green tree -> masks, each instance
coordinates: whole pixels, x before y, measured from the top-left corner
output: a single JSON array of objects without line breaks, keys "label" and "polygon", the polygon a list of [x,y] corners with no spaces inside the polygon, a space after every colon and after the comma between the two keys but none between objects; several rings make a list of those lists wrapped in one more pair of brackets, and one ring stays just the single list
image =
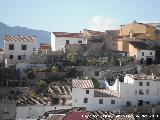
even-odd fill
[{"label": "green tree", "polygon": [[68,62],[69,62],[70,65],[75,65],[77,60],[77,53],[75,52],[69,51],[71,52],[68,52],[66,57]]}]

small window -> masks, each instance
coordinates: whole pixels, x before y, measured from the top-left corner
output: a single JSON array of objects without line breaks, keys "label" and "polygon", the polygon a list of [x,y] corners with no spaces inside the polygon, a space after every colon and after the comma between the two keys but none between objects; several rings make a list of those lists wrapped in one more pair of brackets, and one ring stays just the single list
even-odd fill
[{"label": "small window", "polygon": [[139,93],[140,95],[144,94],[142,89],[139,89]]},{"label": "small window", "polygon": [[142,52],[142,56],[144,56],[144,52]]},{"label": "small window", "polygon": [[82,44],[82,40],[78,40],[78,44]]},{"label": "small window", "polygon": [[150,55],[152,55],[152,52],[150,52]]},{"label": "small window", "polygon": [[22,60],[22,56],[20,55],[18,55],[18,60]]},{"label": "small window", "polygon": [[84,103],[88,103],[88,98],[84,98]]},{"label": "small window", "polygon": [[99,76],[99,71],[95,71],[95,76]]},{"label": "small window", "polygon": [[146,89],[146,94],[149,94],[149,89]]},{"label": "small window", "polygon": [[14,50],[14,45],[13,44],[9,44],[9,50]]},{"label": "small window", "polygon": [[115,100],[111,100],[111,104],[115,104]]},{"label": "small window", "polygon": [[150,86],[150,82],[146,82],[146,86]]},{"label": "small window", "polygon": [[143,86],[143,82],[139,82],[139,86]]},{"label": "small window", "polygon": [[13,59],[13,55],[10,55],[10,59]]},{"label": "small window", "polygon": [[21,48],[22,50],[26,50],[27,48],[27,46],[26,45],[22,45]]},{"label": "small window", "polygon": [[99,104],[103,104],[103,99],[99,99]]},{"label": "small window", "polygon": [[66,44],[69,44],[69,40],[66,40]]},{"label": "small window", "polygon": [[126,101],[126,106],[131,106],[131,101]]},{"label": "small window", "polygon": [[150,101],[146,101],[146,104],[150,104]]},{"label": "small window", "polygon": [[86,90],[86,94],[89,94],[89,90]]}]

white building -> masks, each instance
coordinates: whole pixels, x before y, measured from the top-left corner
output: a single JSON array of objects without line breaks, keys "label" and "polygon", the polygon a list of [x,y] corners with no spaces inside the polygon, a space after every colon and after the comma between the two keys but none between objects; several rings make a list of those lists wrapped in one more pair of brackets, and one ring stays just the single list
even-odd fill
[{"label": "white building", "polygon": [[130,56],[134,56],[137,61],[141,62],[141,64],[145,63],[150,64],[155,60],[155,50],[151,49],[149,45],[146,43],[142,41],[129,41],[129,54]]},{"label": "white building", "polygon": [[141,106],[145,104],[156,104],[160,103],[160,82],[158,77],[157,79],[154,75],[136,74],[134,75],[130,74],[126,74],[126,76],[124,78],[124,83],[123,81],[120,85],[120,93],[122,100],[121,100],[123,105],[130,106]]},{"label": "white building", "polygon": [[87,44],[87,40],[84,36],[83,33],[74,33],[60,32],[51,32],[51,41],[52,51],[56,51],[63,50],[65,46],[65,44]]},{"label": "white building", "polygon": [[95,89],[93,84],[92,80],[72,80],[72,106],[75,107],[85,107],[87,111],[88,109],[89,111],[96,110],[107,110],[116,111],[119,105],[120,99],[119,100],[120,95],[115,91],[107,88],[105,89]]},{"label": "white building", "polygon": [[160,102],[160,83],[159,78],[152,75],[137,74],[133,75],[131,74],[127,74],[124,78],[124,82],[118,82],[120,81],[117,79],[112,87],[106,81],[106,88],[104,89],[94,89],[93,81],[89,80],[72,80],[72,106],[75,107],[86,107],[86,110],[112,110],[110,111],[122,110],[126,107],[131,107],[135,108],[146,104],[159,104]]},{"label": "white building", "polygon": [[4,52],[5,64],[10,65],[11,65],[21,62],[25,62],[30,59],[30,56],[36,54],[38,54],[38,50],[37,41],[35,36],[22,36],[18,35],[18,36],[9,35],[5,35],[4,42]]},{"label": "white building", "polygon": [[0,63],[3,63],[4,61],[4,50],[0,48]]}]

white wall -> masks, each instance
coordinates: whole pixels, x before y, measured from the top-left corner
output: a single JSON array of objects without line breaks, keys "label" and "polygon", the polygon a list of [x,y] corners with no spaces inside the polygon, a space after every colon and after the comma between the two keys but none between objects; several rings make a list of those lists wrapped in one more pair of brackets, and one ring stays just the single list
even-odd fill
[{"label": "white wall", "polygon": [[[72,106],[75,107],[88,107],[86,108],[91,109],[93,104],[94,89],[86,89],[76,88],[72,88]],[[88,104],[84,103],[83,102],[84,98],[88,98]],[[89,90],[89,94],[86,94],[86,90]]]},{"label": "white wall", "polygon": [[22,118],[24,119],[28,117],[34,119],[38,119],[39,116],[41,116],[46,112],[52,110],[68,109],[71,109],[71,106],[45,106],[35,105],[33,106],[20,106],[16,107],[16,114],[17,112],[16,117],[16,119],[22,119]]},{"label": "white wall", "polygon": [[[117,109],[121,109],[125,106],[127,101],[131,102],[131,106],[138,106],[138,100],[143,100],[144,102],[149,101],[150,101],[150,104],[156,104],[160,103],[160,81],[148,80],[134,80],[128,76],[123,79],[125,79],[124,81],[126,82],[122,82],[116,81],[114,86],[109,86],[110,89],[115,90],[119,93],[120,93],[120,98],[116,97],[94,97],[94,89],[86,89],[76,88],[72,88],[72,106],[75,107],[86,107],[87,110],[109,110],[114,111]],[[114,99],[116,100],[116,104],[112,105],[111,104],[111,100]],[[139,89],[142,89],[144,94],[139,94]],[[88,103],[84,103],[84,98],[88,98]],[[103,99],[103,104],[99,104],[99,99]],[[143,86],[139,86],[139,82],[143,82]],[[150,86],[146,86],[147,81],[148,82],[150,82]],[[146,89],[149,89],[149,94],[146,94]],[[86,94],[86,90],[90,90],[89,94]]]},{"label": "white wall", "polygon": [[69,40],[69,44],[78,44],[78,40],[81,40],[82,42],[82,44],[87,44],[87,39],[85,38],[78,38],[64,37],[55,37],[55,36],[52,32],[51,34],[51,41],[52,51],[55,51],[62,50],[63,47],[64,49],[66,42],[66,40]]},{"label": "white wall", "polygon": [[0,63],[3,63],[4,61],[4,52],[0,52]]},{"label": "white wall", "polygon": [[56,48],[55,41],[55,36],[51,31],[51,45],[52,51],[56,51],[56,49],[55,46]]},{"label": "white wall", "polygon": [[[155,59],[155,50],[140,50],[139,52],[138,50],[137,59],[137,60],[141,60],[141,58],[144,58],[144,60],[148,60],[145,58],[149,57],[152,57],[154,61]],[[144,52],[144,56],[142,56],[142,52]],[[150,55],[150,52],[152,52],[152,55]]]},{"label": "white wall", "polygon": [[[120,102],[118,97],[94,97],[94,89],[84,89],[76,88],[72,88],[72,106],[75,107],[86,107],[86,110],[92,111],[95,110],[109,110],[113,111],[119,108]],[[84,103],[84,98],[88,98],[88,103]],[[99,104],[99,99],[103,99],[103,104]],[[115,104],[111,104],[111,100],[115,100]],[[86,90],[89,90],[89,94],[86,94]]]},{"label": "white wall", "polygon": [[[18,55],[26,55],[26,60],[29,60],[31,55],[33,55],[33,49],[35,48],[35,52],[34,53],[37,54],[38,54],[38,49],[37,42],[35,39],[34,42],[30,42],[18,41],[4,41],[5,48],[4,50],[5,54],[4,55],[5,59],[7,59],[11,61],[15,61],[18,62]],[[27,50],[21,50],[21,46],[22,44],[25,45],[27,45]],[[9,50],[9,44],[14,44],[14,50]],[[14,56],[13,59],[14,60],[10,60],[9,58],[11,54],[12,55]]]},{"label": "white wall", "polygon": [[[138,100],[149,101],[150,101],[151,104],[158,104],[156,103],[160,102],[159,97],[160,99],[160,91],[159,93],[160,87],[159,89],[160,85],[160,81],[148,80],[134,80],[134,82],[129,82],[130,83],[124,82],[126,83],[121,82],[120,87],[120,95],[122,99],[122,104],[126,105],[126,101],[131,101],[131,102],[133,106],[137,106],[138,104]],[[139,94],[139,89],[142,89],[144,94],[143,95]],[[132,78],[129,79],[129,77],[125,77],[124,80],[124,81],[128,81],[126,79],[133,81],[130,79]],[[139,82],[142,82],[143,84],[143,86],[139,86]],[[150,86],[146,86],[147,81],[148,82],[150,82]],[[149,89],[149,94],[146,94],[146,89]]]}]

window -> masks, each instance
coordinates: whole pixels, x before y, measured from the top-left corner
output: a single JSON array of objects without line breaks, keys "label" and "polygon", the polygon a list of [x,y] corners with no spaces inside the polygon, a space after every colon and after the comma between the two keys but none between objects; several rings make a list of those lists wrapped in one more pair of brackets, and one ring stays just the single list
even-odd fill
[{"label": "window", "polygon": [[111,100],[111,104],[115,104],[115,100]]},{"label": "window", "polygon": [[143,86],[143,82],[139,82],[139,86]]},{"label": "window", "polygon": [[146,86],[150,86],[150,82],[146,82]]},{"label": "window", "polygon": [[95,76],[99,76],[99,71],[95,71]]},{"label": "window", "polygon": [[149,89],[146,89],[146,94],[149,94]]},{"label": "window", "polygon": [[78,44],[82,44],[82,40],[78,40]]},{"label": "window", "polygon": [[88,103],[88,98],[84,98],[84,103]]},{"label": "window", "polygon": [[10,59],[13,59],[13,55],[10,55]]},{"label": "window", "polygon": [[66,40],[66,44],[69,44],[69,40]]},{"label": "window", "polygon": [[14,50],[14,45],[13,44],[9,44],[9,50]]},{"label": "window", "polygon": [[152,52],[150,52],[150,55],[152,55]]},{"label": "window", "polygon": [[26,45],[22,45],[21,48],[22,50],[26,50],[27,48],[27,46]]},{"label": "window", "polygon": [[99,104],[103,104],[103,99],[99,99]]},{"label": "window", "polygon": [[144,56],[144,52],[142,52],[142,56]]},{"label": "window", "polygon": [[86,90],[86,94],[89,94],[89,90]]},{"label": "window", "polygon": [[142,89],[139,89],[139,94],[142,94],[140,95],[144,94]]},{"label": "window", "polygon": [[18,55],[18,60],[22,60],[22,56],[20,55]]},{"label": "window", "polygon": [[131,101],[126,101],[126,106],[131,106]]},{"label": "window", "polygon": [[146,104],[150,104],[150,101],[146,101]]}]

